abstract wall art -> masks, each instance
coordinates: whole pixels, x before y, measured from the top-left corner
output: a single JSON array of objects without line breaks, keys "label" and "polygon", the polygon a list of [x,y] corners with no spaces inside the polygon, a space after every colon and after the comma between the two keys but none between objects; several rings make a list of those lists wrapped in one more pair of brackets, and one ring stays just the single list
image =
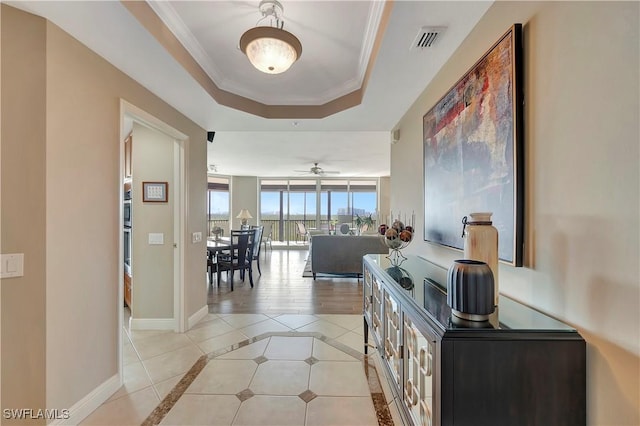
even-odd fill
[{"label": "abstract wall art", "polygon": [[425,213],[424,240],[459,249],[463,248],[461,219],[473,212],[493,212],[492,220],[499,233],[499,256],[502,261],[517,266],[522,266],[523,250],[524,178],[523,157],[522,28],[521,24],[514,24],[487,52],[423,117],[424,175],[424,193]]}]

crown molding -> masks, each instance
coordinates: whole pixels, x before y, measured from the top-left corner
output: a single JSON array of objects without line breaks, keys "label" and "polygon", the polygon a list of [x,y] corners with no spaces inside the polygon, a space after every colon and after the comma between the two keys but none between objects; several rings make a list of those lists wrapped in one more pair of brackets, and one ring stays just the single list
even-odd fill
[{"label": "crown molding", "polygon": [[[243,95],[221,87],[215,78],[216,71],[208,59],[205,52],[172,7],[166,2],[134,2],[121,0],[121,4],[141,23],[172,56],[207,92],[219,104],[265,118],[286,119],[323,118],[358,105],[362,102],[368,79],[370,75],[386,29],[394,2],[390,0],[386,1],[373,1],[369,16],[369,22],[359,61],[360,74],[329,92],[321,99],[314,102],[297,99],[297,103],[292,102],[290,98],[286,99],[287,103],[270,104],[254,99],[247,94]],[[171,26],[183,28],[177,34],[171,30]]]}]

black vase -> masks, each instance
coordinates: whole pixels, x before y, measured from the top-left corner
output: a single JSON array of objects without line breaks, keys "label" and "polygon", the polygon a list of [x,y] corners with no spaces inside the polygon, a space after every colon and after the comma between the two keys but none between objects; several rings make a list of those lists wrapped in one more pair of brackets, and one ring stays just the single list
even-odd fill
[{"label": "black vase", "polygon": [[473,260],[461,259],[463,260],[455,260],[448,271],[447,290],[447,303],[451,307],[453,315],[466,320],[473,321],[486,321],[495,310],[494,299],[494,279],[493,274],[489,266],[484,262]]}]

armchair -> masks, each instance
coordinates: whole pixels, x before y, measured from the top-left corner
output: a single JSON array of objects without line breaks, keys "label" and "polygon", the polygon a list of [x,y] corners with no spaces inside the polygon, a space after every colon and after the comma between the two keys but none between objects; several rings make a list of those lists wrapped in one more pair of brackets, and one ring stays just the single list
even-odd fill
[{"label": "armchair", "polygon": [[273,237],[272,224],[268,223],[263,226],[263,232],[262,243],[264,243],[265,249],[266,251],[267,243],[272,250],[272,235]]},{"label": "armchair", "polygon": [[303,244],[307,242],[308,234],[306,227],[303,222],[296,222],[296,227],[297,225],[296,232],[296,240],[297,242],[301,236],[303,240]]}]

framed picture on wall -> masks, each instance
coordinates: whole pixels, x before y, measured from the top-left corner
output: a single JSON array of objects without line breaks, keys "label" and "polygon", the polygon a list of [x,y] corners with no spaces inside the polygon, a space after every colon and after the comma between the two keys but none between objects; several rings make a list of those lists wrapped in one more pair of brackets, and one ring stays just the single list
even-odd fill
[{"label": "framed picture on wall", "polygon": [[143,202],[168,202],[168,182],[143,182]]},{"label": "framed picture on wall", "polygon": [[500,259],[515,266],[522,266],[523,248],[524,183],[523,158],[522,30],[522,24],[514,24],[433,107],[423,118],[424,176],[424,199],[425,207],[424,240],[462,250],[464,243],[462,236],[462,218],[474,212],[491,212],[493,224],[498,230]]}]

